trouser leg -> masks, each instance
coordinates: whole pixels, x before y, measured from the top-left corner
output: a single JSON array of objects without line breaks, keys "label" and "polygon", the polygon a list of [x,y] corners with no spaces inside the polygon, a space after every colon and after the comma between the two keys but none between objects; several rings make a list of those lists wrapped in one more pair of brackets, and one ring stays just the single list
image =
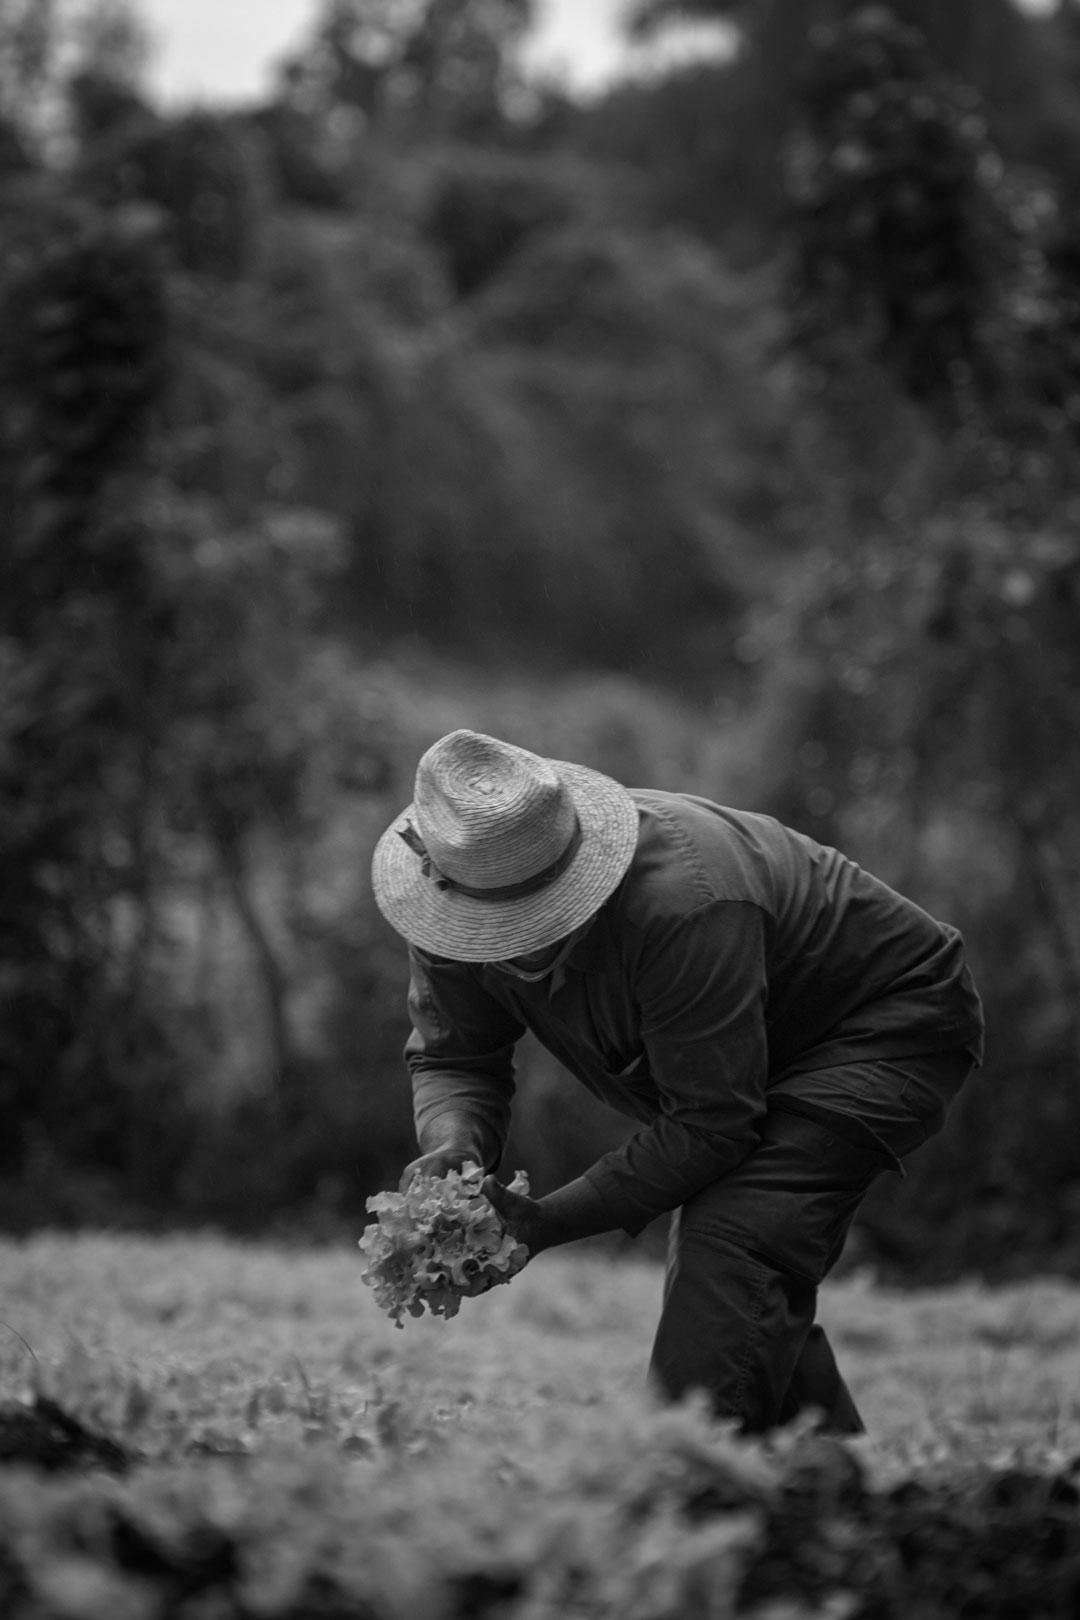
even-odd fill
[{"label": "trouser leg", "polygon": [[779,1421],[783,1424],[789,1423],[802,1412],[812,1410],[822,1414],[824,1431],[836,1434],[852,1434],[865,1433],[866,1429],[851,1392],[838,1367],[830,1344],[823,1328],[816,1322],[810,1330],[781,1404]]},{"label": "trouser leg", "polygon": [[[812,1320],[816,1302],[815,1289],[803,1309],[812,1322],[780,1404],[779,1423],[786,1424],[805,1411],[813,1410],[822,1416],[824,1430],[839,1434],[866,1433],[866,1428],[850,1390],[839,1369],[830,1343],[823,1328]],[[653,1378],[673,1396],[683,1393],[694,1382],[686,1353],[672,1352],[658,1337],[659,1359],[654,1353]],[[672,1293],[678,1270],[680,1215],[677,1210],[672,1217],[669,1235],[664,1296],[666,1305]],[[682,1318],[676,1313],[674,1334],[669,1327],[668,1337],[682,1335]],[[705,1342],[713,1333],[713,1325],[706,1307]]]},{"label": "trouser leg", "polygon": [[814,1405],[836,1432],[863,1432],[862,1422],[823,1332],[814,1323],[818,1286],[839,1258],[853,1216],[874,1179],[938,1131],[972,1064],[967,1054],[949,1051],[893,1061],[862,1061],[780,1079],[758,1148],[732,1173],[689,1200],[674,1218],[663,1306],[650,1371],[657,1386],[674,1399],[693,1387],[706,1391],[718,1416],[735,1418],[748,1432],[767,1429]]},{"label": "trouser leg", "polygon": [[820,1120],[770,1114],[761,1144],[730,1176],[699,1193],[680,1210],[650,1370],[655,1383],[672,1399],[694,1388],[704,1389],[717,1416],[735,1418],[746,1432],[766,1431],[810,1404],[821,1407],[830,1423],[842,1432],[860,1432],[863,1426],[823,1333],[813,1333],[818,1285],[838,1257],[855,1210],[878,1173],[889,1166],[889,1157],[876,1149],[836,1137]]},{"label": "trouser leg", "polygon": [[972,1063],[966,1052],[946,1051],[886,1062],[862,1060],[780,1079],[759,1146],[734,1172],[692,1198],[674,1217],[663,1306],[650,1371],[660,1390],[674,1399],[693,1387],[706,1391],[718,1416],[736,1418],[747,1431],[765,1430],[813,1406],[836,1432],[863,1432],[863,1424],[824,1333],[814,1322],[818,1286],[839,1258],[852,1218],[874,1179],[939,1131]]}]

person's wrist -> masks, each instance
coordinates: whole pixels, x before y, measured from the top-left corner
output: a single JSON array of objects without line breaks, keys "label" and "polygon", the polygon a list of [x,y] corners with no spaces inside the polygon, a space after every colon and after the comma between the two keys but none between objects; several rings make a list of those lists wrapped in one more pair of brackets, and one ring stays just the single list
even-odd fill
[{"label": "person's wrist", "polygon": [[438,1116],[421,1130],[418,1141],[422,1154],[439,1153],[460,1154],[484,1165],[483,1131],[478,1123],[465,1115],[447,1114]]}]

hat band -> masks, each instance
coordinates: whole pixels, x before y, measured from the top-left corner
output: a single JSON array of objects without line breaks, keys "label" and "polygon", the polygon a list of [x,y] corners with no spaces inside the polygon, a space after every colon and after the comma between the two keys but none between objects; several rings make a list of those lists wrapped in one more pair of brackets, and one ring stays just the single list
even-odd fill
[{"label": "hat band", "polygon": [[508,901],[528,897],[545,889],[566,872],[577,853],[582,841],[582,827],[575,813],[574,829],[568,842],[557,859],[547,867],[518,883],[481,888],[470,886],[448,877],[435,865],[415,828],[408,821],[403,828],[397,828],[398,834],[413,852],[422,857],[422,874],[429,878],[441,889],[446,889],[472,899],[487,901]]}]

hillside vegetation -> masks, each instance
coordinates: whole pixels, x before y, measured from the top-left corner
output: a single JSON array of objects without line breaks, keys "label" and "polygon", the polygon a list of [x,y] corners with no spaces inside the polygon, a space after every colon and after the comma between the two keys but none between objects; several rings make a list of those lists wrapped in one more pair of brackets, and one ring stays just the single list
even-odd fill
[{"label": "hillside vegetation", "polygon": [[[965,932],[990,1019],[988,1069],[963,1099],[954,1134],[866,1207],[859,1252],[896,1278],[1078,1267],[1080,936],[1077,478],[1080,138],[1077,7],[1036,16],[999,0],[972,7],[781,0],[642,6],[640,27],[661,29],[673,9],[729,19],[732,56],[617,89],[590,107],[521,80],[517,52],[529,5],[326,3],[263,105],[161,110],[145,93],[137,11],[75,1],[0,6],[0,1223],[19,1232],[42,1224],[216,1222],[236,1231],[338,1233],[411,1156],[402,950],[372,907],[368,870],[374,838],[409,797],[418,753],[444,731],[465,724],[642,785],[684,789],[773,813],[849,853]],[[619,1130],[538,1053],[526,1053],[513,1155],[541,1191],[577,1173]]]}]

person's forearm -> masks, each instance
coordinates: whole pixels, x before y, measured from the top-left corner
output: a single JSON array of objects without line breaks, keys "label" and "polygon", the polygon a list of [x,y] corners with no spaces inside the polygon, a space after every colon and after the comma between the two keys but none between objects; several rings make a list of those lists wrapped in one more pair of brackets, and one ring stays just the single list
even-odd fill
[{"label": "person's forearm", "polygon": [[692,1196],[731,1172],[752,1152],[758,1140],[752,1126],[741,1135],[715,1135],[682,1127],[677,1122],[662,1117],[591,1166],[585,1176],[612,1214],[614,1224],[631,1236],[636,1236],[653,1220],[686,1203]]},{"label": "person's forearm", "polygon": [[596,1235],[616,1229],[618,1222],[611,1214],[597,1190],[583,1176],[537,1200],[541,1216],[539,1246],[534,1252]]},{"label": "person's forearm", "polygon": [[513,1084],[512,1075],[500,1079],[483,1071],[435,1066],[418,1059],[411,1067],[414,1124],[418,1142],[424,1147],[429,1141],[437,1147],[460,1139],[472,1144],[472,1155],[489,1170],[498,1164],[509,1129]]}]

